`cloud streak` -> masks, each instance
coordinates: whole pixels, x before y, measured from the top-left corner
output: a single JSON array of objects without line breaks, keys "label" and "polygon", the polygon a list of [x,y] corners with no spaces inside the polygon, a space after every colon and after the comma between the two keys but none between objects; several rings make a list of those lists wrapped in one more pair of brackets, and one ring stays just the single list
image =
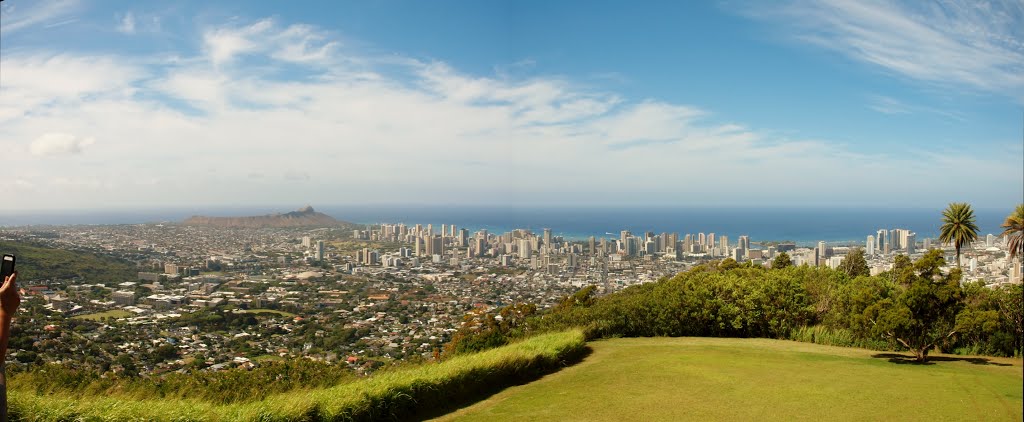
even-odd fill
[{"label": "cloud streak", "polygon": [[973,2],[950,1],[938,3],[910,1],[863,2],[839,0],[812,1],[794,0],[780,7],[760,8],[743,13],[778,24],[796,40],[833,51],[904,77],[931,84],[1010,96],[1024,103],[1024,3],[1012,1],[989,1]]},{"label": "cloud streak", "polygon": [[15,5],[10,2],[0,5],[0,11],[3,15],[3,25],[0,25],[0,33],[13,33],[37,25],[53,25],[70,22],[66,20],[59,22],[53,21],[63,18],[77,9],[79,4],[78,0],[54,0],[52,1],[30,2],[21,2]]}]

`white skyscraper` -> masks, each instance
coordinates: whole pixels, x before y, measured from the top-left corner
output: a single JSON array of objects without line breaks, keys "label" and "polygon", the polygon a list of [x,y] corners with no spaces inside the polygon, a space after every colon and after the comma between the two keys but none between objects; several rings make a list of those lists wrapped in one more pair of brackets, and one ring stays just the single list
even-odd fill
[{"label": "white skyscraper", "polygon": [[519,254],[520,258],[529,258],[532,253],[532,242],[528,239],[519,239]]},{"label": "white skyscraper", "polygon": [[866,239],[866,255],[871,256],[875,255],[875,245],[876,247],[875,237],[872,235],[868,235]]},{"label": "white skyscraper", "polygon": [[916,250],[916,233],[910,232],[905,237],[905,248],[908,255],[914,254]]}]

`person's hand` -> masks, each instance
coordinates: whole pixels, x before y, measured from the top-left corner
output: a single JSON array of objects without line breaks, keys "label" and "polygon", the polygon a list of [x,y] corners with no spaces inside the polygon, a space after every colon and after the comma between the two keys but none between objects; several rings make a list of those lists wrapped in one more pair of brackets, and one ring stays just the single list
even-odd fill
[{"label": "person's hand", "polygon": [[7,317],[12,317],[15,313],[20,304],[20,297],[16,283],[17,271],[3,280],[3,284],[0,287],[0,316]]}]

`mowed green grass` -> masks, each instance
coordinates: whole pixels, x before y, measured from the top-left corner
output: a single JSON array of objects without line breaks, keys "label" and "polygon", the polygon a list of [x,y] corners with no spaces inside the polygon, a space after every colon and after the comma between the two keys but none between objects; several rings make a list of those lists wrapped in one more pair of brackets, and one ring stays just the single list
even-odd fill
[{"label": "mowed green grass", "polygon": [[260,314],[264,313],[269,314],[276,314],[283,317],[295,317],[296,314],[288,312],[270,309],[265,309],[261,308],[259,309],[239,310],[238,313],[245,313]]},{"label": "mowed green grass", "polygon": [[116,319],[129,317],[133,315],[132,313],[128,311],[117,309],[101,312],[76,316],[71,318],[99,321],[105,318],[112,318]]},{"label": "mowed green grass", "polygon": [[654,338],[630,338],[590,342],[593,353],[581,363],[528,384],[509,388],[483,401],[445,416],[441,420],[561,420],[1007,420],[1022,420],[1022,368],[1020,359],[985,358],[990,364],[971,363],[967,361],[938,361],[930,365],[895,363],[873,351],[764,339]]}]

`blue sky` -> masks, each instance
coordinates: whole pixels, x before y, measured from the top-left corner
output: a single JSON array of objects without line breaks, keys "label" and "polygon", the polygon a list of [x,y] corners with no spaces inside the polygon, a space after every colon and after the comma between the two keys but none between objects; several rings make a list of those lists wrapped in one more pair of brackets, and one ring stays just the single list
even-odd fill
[{"label": "blue sky", "polygon": [[1024,200],[1024,5],[1019,2],[783,2],[753,6],[738,2],[413,2],[115,2],[7,0],[0,7],[0,142],[7,160],[9,210],[57,210],[186,206],[333,204],[476,204],[760,206],[766,205],[940,207],[951,201],[967,201],[984,208],[1008,208]]}]

